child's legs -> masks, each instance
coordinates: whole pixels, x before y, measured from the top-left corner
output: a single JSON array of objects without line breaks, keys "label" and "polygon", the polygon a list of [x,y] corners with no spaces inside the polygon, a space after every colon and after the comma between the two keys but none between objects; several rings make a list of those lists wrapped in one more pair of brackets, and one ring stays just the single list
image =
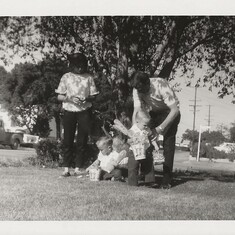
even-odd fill
[{"label": "child's legs", "polygon": [[113,176],[114,178],[115,179],[113,180],[118,181],[122,179],[122,174],[121,169],[114,168],[116,169],[112,170],[109,174],[108,172],[103,172],[102,179],[105,180],[110,180]]},{"label": "child's legs", "polygon": [[138,186],[138,180],[139,166],[139,162],[135,160],[135,158],[133,152],[130,152],[128,158],[128,184],[132,186]]},{"label": "child's legs", "polygon": [[63,119],[64,133],[64,147],[63,162],[63,166],[66,167],[71,167],[71,165],[73,161],[74,156],[73,153],[74,139],[76,128],[77,119],[76,118],[76,114],[75,112],[71,112],[65,111]]},{"label": "child's legs", "polygon": [[144,173],[145,177],[145,183],[150,183],[155,182],[155,176],[153,163],[153,159],[152,155],[153,147],[151,146],[146,152],[146,159],[142,160],[141,161],[141,172]]},{"label": "child's legs", "polygon": [[126,178],[128,177],[128,171],[127,167],[125,168],[120,168],[121,172],[123,177]]},{"label": "child's legs", "polygon": [[76,148],[75,167],[81,168],[83,164],[85,152],[85,150],[87,146],[88,136],[90,134],[91,122],[90,110],[86,110],[78,113],[77,114],[77,120],[78,124],[77,129]]}]

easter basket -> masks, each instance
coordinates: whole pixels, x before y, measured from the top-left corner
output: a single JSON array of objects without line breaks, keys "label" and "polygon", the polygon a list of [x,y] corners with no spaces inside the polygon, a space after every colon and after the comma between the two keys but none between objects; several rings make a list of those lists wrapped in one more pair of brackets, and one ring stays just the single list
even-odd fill
[{"label": "easter basket", "polygon": [[154,150],[156,151],[153,151],[153,159],[154,165],[160,165],[164,163],[165,162],[165,158],[164,158],[163,154],[162,154],[158,151]]},{"label": "easter basket", "polygon": [[146,144],[142,144],[138,143],[139,144],[132,144],[131,147],[132,150],[135,158],[135,160],[142,160],[146,158],[146,151],[148,147]]},{"label": "easter basket", "polygon": [[94,168],[90,168],[92,169],[89,169],[89,175],[90,181],[99,181],[100,179],[101,173],[101,169]]}]

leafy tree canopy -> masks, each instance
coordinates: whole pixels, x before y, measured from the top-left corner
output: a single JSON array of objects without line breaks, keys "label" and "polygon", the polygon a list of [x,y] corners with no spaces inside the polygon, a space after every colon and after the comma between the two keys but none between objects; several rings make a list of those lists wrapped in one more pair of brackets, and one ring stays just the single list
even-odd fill
[{"label": "leafy tree canopy", "polygon": [[[212,132],[205,131],[207,132],[202,132],[201,136],[201,140],[202,140],[207,143],[211,143],[213,145],[218,145],[225,141],[226,141],[226,139],[221,132],[217,131],[210,131]],[[199,133],[198,131],[194,131],[187,129],[183,134],[182,136],[183,140],[186,140],[198,142],[199,138]]]},{"label": "leafy tree canopy", "polygon": [[[1,50],[5,51],[11,51],[25,57],[29,55],[35,56],[35,52],[39,52],[43,55],[47,54],[62,58],[66,58],[67,54],[75,50],[79,50],[84,52],[88,56],[91,68],[96,72],[102,67],[107,69],[108,78],[114,80],[118,94],[119,100],[125,100],[129,93],[128,84],[128,79],[131,72],[137,69],[146,71],[150,74],[154,73],[167,79],[175,78],[175,71],[180,69],[183,74],[189,76],[189,85],[194,73],[195,68],[202,68],[206,63],[206,72],[198,79],[198,84],[210,84],[210,90],[213,87],[220,87],[218,96],[222,97],[230,94],[235,95],[234,86],[235,86],[234,75],[235,70],[234,61],[235,36],[234,35],[234,16],[81,16],[54,16],[52,17],[2,17],[0,20],[0,26],[2,30],[1,39]],[[2,59],[7,63],[9,62],[9,54],[3,53]]]}]

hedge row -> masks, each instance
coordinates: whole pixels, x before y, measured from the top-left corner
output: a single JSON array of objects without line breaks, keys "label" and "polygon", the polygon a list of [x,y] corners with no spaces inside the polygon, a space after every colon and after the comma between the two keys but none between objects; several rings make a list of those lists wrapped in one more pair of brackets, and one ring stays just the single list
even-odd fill
[{"label": "hedge row", "polygon": [[[211,160],[214,159],[227,159],[232,162],[234,162],[235,160],[235,153],[226,153],[223,151],[216,150],[213,146],[209,145],[201,145],[200,150],[200,157],[207,158]],[[197,155],[198,148],[198,144],[195,144],[192,149],[191,153],[192,157],[196,157]]]},{"label": "hedge row", "polygon": [[[36,152],[36,158],[35,165],[36,165],[44,167],[58,167],[62,166],[63,159],[62,157],[64,148],[62,142],[56,140],[54,139],[46,138],[42,140],[35,146]],[[87,156],[84,156],[85,161],[84,164],[85,167],[92,163],[96,158],[98,153],[98,151],[95,145],[93,144],[89,144],[85,152]],[[73,165],[70,167],[74,167],[74,163]]]}]

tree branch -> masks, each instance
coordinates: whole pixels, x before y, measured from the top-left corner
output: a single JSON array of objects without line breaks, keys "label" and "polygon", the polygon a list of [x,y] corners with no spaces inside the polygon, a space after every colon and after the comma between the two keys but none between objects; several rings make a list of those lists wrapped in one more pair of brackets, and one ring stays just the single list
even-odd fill
[{"label": "tree branch", "polygon": [[207,43],[214,40],[214,39],[223,37],[227,35],[228,34],[233,31],[232,29],[222,34],[210,35],[209,35],[206,37],[202,39],[197,41],[195,44],[184,52],[179,54],[178,57],[179,58],[191,51],[192,51],[197,47],[200,45]]},{"label": "tree branch", "polygon": [[153,54],[154,65],[152,69],[151,76],[154,73],[164,53],[175,31],[176,25],[175,21],[172,21],[170,28],[169,33],[164,36],[161,44],[159,45],[158,46],[154,55]]}]

